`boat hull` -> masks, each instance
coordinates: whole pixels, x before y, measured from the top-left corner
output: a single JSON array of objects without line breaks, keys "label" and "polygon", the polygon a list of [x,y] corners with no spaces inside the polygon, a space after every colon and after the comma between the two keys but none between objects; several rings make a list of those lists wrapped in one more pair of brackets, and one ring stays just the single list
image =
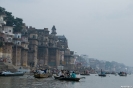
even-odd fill
[{"label": "boat hull", "polygon": [[127,73],[123,72],[118,73],[119,76],[127,76]]},{"label": "boat hull", "polygon": [[0,74],[0,76],[23,76],[25,74],[23,73],[14,73],[10,74]]},{"label": "boat hull", "polygon": [[106,77],[106,75],[102,74],[100,74],[97,76]]},{"label": "boat hull", "polygon": [[55,79],[68,81],[79,81],[81,79],[79,78],[70,78],[58,77],[54,76]]},{"label": "boat hull", "polygon": [[36,78],[48,78],[50,76],[47,74],[39,74],[35,73],[34,76]]},{"label": "boat hull", "polygon": [[119,76],[127,76],[127,74],[119,74]]},{"label": "boat hull", "polygon": [[91,74],[79,74],[82,75],[89,76]]}]

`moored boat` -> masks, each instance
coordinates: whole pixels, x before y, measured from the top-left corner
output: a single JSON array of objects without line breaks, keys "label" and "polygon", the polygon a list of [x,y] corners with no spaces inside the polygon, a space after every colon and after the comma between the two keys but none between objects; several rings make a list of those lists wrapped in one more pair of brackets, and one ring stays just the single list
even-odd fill
[{"label": "moored boat", "polygon": [[79,81],[81,79],[79,78],[68,78],[62,77],[54,76],[55,79],[68,81]]},{"label": "moored boat", "polygon": [[106,77],[106,74],[98,74],[98,76]]},{"label": "moored boat", "polygon": [[127,76],[127,73],[125,72],[121,72],[117,74],[120,76]]},{"label": "moored boat", "polygon": [[18,72],[20,71],[16,72],[13,72],[15,73],[8,71],[2,71],[4,72],[0,73],[0,76],[23,76],[24,74],[24,72]]},{"label": "moored boat", "polygon": [[89,71],[87,70],[84,71],[79,74],[81,75],[85,75],[86,76],[90,75]]}]

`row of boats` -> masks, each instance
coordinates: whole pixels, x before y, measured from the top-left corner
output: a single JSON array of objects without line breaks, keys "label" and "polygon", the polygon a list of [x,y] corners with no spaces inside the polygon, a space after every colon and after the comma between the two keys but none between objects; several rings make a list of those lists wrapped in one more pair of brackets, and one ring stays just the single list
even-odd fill
[{"label": "row of boats", "polygon": [[[104,72],[102,72],[97,75],[99,76],[106,77],[106,73]],[[123,72],[118,73],[119,76],[127,76],[127,73]],[[117,75],[117,73],[114,74]]]},{"label": "row of boats", "polygon": [[[54,79],[62,80],[71,81],[78,81],[83,78],[86,78],[84,77],[75,77],[77,78],[67,77],[68,78],[64,77],[59,77],[59,76],[48,73],[34,73],[34,77],[37,78],[45,78],[52,77],[53,75]],[[4,71],[0,73],[0,76],[22,76],[26,73],[20,71],[16,72],[12,73],[14,72],[6,71]],[[101,72],[101,73],[97,75],[99,76],[106,77],[106,73],[102,71]],[[127,73],[123,72],[118,73],[119,76],[127,76]],[[79,75],[83,75],[86,76],[91,74],[81,74]]]},{"label": "row of boats", "polygon": [[[84,77],[77,77],[79,78],[75,77],[77,78],[67,77],[60,77],[54,74],[46,73],[41,73],[35,72],[33,76],[36,78],[44,78],[53,77],[58,80],[62,80],[71,81],[78,81],[83,78],[86,78]],[[6,71],[4,71],[0,73],[0,76],[22,76],[26,73],[20,71],[14,72]],[[80,74],[83,75],[91,75],[89,74]]]}]

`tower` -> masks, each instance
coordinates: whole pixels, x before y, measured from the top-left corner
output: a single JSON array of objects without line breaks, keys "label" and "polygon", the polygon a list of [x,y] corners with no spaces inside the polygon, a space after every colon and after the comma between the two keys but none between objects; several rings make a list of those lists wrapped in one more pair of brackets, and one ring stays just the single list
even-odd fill
[{"label": "tower", "polygon": [[48,55],[48,44],[49,38],[48,40],[49,33],[48,28],[43,28],[45,29],[37,29],[38,33],[38,64],[41,68],[42,67],[47,65]]},{"label": "tower", "polygon": [[13,39],[13,35],[14,37],[13,31],[13,27],[11,26],[4,26],[3,28],[3,32],[5,35],[5,44],[3,48],[3,57],[5,61],[5,62],[12,63],[12,53]]},{"label": "tower", "polygon": [[21,65],[25,67],[27,67],[28,55],[28,44],[29,46],[28,37],[28,33],[27,35],[28,31],[27,33],[27,28],[25,24],[23,25],[22,34],[22,39],[21,37],[22,40],[21,45],[22,43],[21,56]]},{"label": "tower", "polygon": [[52,28],[52,30],[51,34],[55,36],[57,33],[56,34],[56,29],[54,25]]},{"label": "tower", "polygon": [[36,67],[37,65],[37,60],[38,46],[38,39],[37,30],[35,30],[35,28],[30,27],[28,30],[28,37],[29,41],[29,45],[28,49],[29,47],[28,56],[28,65],[31,67]]},{"label": "tower", "polygon": [[14,44],[13,49],[13,64],[17,66],[21,66],[21,33],[15,33],[14,36],[13,40]]}]

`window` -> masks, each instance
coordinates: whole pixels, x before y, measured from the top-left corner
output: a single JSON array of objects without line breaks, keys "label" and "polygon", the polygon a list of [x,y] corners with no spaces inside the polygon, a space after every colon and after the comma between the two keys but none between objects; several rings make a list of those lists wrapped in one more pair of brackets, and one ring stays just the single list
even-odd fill
[{"label": "window", "polygon": [[11,30],[8,31],[11,32]]},{"label": "window", "polygon": [[33,34],[33,38],[36,38],[35,34],[34,36]]},{"label": "window", "polygon": [[13,40],[10,38],[8,38],[8,42],[11,42]]}]

